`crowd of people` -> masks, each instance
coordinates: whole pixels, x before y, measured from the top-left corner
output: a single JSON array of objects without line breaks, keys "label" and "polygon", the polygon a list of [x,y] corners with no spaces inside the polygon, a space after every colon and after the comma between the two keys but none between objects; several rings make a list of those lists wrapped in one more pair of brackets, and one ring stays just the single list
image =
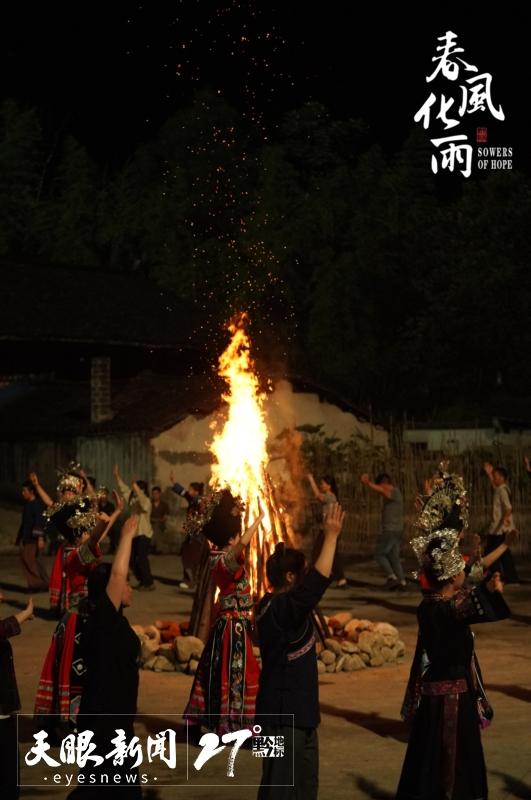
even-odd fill
[{"label": "crowd of people", "polygon": [[[183,556],[185,588],[198,582],[198,565],[205,562],[219,591],[218,612],[196,671],[184,717],[200,736],[202,729],[224,733],[260,724],[264,735],[285,737],[286,758],[264,760],[258,800],[317,799],[319,700],[313,612],[332,580],[340,589],[347,583],[337,547],[344,520],[333,476],[324,476],[318,483],[309,475],[311,490],[322,505],[320,528],[309,565],[303,552],[280,542],[265,564],[269,590],[262,599],[252,597],[245,564],[245,551],[261,523],[261,517],[245,522],[242,504],[226,487],[205,494],[203,484],[193,483],[186,489],[171,476],[171,489],[188,503]],[[108,743],[117,726],[132,734],[138,691],[139,641],[122,612],[130,603],[129,571],[134,574],[139,592],[155,589],[150,566],[150,544],[155,530],[163,530],[169,511],[157,486],[149,493],[146,481],[135,479],[128,484],[115,466],[117,490],[111,503],[108,490],[99,492],[95,481],[76,468],[63,471],[53,500],[33,472],[21,487],[24,507],[18,539],[24,576],[31,592],[50,589],[50,603],[60,616],[41,670],[34,710],[36,727],[48,730],[52,744],[90,715],[97,744]],[[459,548],[468,522],[468,496],[462,480],[442,465],[418,499],[417,535],[411,543],[419,563],[418,579],[423,598],[418,610],[418,640],[402,714],[413,725],[397,793],[398,800],[474,800],[488,796],[480,729],[490,722],[491,713],[473,646],[470,624],[506,619],[510,613],[502,595],[504,581],[518,580],[510,550],[516,536],[506,470],[486,464],[484,469],[493,486],[493,513],[484,553],[479,536],[468,559]],[[20,707],[9,639],[32,614],[32,601],[23,612],[0,621],[0,781],[8,796],[16,797],[13,767],[16,762],[16,735],[12,716]],[[365,473],[360,482],[382,496],[382,524],[374,555],[390,590],[404,591],[406,583],[400,557],[403,532],[403,498],[388,473],[371,478]],[[60,538],[49,582],[41,561],[47,527],[53,525]],[[102,545],[125,510],[129,514],[114,542],[112,564],[102,562]],[[260,669],[252,647],[253,628],[257,628],[262,664]],[[139,785],[122,790],[139,798]],[[88,791],[79,786],[73,797]]]}]

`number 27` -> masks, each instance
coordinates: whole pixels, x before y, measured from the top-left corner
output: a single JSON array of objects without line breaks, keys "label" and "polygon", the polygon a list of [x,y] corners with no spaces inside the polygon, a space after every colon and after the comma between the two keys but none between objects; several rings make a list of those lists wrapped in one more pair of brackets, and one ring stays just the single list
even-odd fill
[{"label": "number 27", "polygon": [[223,745],[219,746],[220,739],[218,735],[212,732],[204,734],[199,741],[199,745],[203,748],[194,763],[194,767],[199,771],[207,761],[225,749],[225,745],[233,741],[234,743],[229,755],[227,763],[227,777],[234,777],[234,765],[237,754],[243,744],[253,733],[249,730],[241,730],[234,732],[224,734],[221,738]]}]

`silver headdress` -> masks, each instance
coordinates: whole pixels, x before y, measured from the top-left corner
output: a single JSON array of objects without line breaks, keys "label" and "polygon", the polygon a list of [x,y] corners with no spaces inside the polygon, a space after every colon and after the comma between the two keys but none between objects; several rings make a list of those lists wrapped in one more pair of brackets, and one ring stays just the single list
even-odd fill
[{"label": "silver headdress", "polygon": [[44,515],[48,520],[52,522],[57,531],[63,535],[67,540],[71,541],[80,536],[83,532],[92,530],[97,525],[99,518],[96,506],[93,498],[84,496],[74,498],[74,499],[57,504],[46,509]]},{"label": "silver headdress", "polygon": [[84,481],[80,474],[81,466],[78,462],[70,462],[67,468],[62,468],[57,470],[58,475],[58,479],[57,491],[61,494],[66,491],[70,491],[77,495],[81,495],[84,489]]},{"label": "silver headdress", "polygon": [[[447,580],[459,574],[465,568],[465,562],[459,550],[460,532],[468,526],[468,505],[467,494],[462,476],[448,472],[448,462],[441,462],[439,469],[431,481],[431,493],[425,497],[416,526],[422,530],[422,534],[410,542],[419,562],[420,568],[430,567],[439,581]],[[429,544],[437,539],[439,543],[428,551]]]},{"label": "silver headdress", "polygon": [[449,461],[442,461],[439,466],[439,470],[430,481],[431,492],[423,498],[423,506],[415,526],[426,532],[430,532],[443,527],[462,530],[468,528],[468,502],[467,493],[462,476],[448,471]]},{"label": "silver headdress", "polygon": [[[459,574],[465,568],[465,562],[459,550],[459,532],[449,529],[442,529],[412,540],[411,544],[419,562],[420,569],[429,566],[439,581],[447,580]],[[436,539],[439,543],[428,552],[428,545]]]},{"label": "silver headdress", "polygon": [[[183,526],[186,533],[193,538],[199,536],[205,527],[211,520],[218,507],[229,488],[217,485],[207,497],[201,499],[200,511],[189,515]],[[245,510],[245,505],[239,496],[231,496],[234,504],[231,514],[235,516],[240,514]]]}]

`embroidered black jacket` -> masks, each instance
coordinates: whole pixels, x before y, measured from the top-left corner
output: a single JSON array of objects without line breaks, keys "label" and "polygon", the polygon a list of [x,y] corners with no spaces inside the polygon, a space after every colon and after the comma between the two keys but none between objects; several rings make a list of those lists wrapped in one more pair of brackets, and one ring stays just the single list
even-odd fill
[{"label": "embroidered black jacket", "polygon": [[312,568],[297,586],[288,591],[277,594],[266,594],[259,603],[256,616],[262,660],[262,666],[256,711],[257,723],[262,724],[291,725],[291,718],[282,715],[293,715],[295,726],[299,728],[315,728],[319,723],[318,677],[315,647],[315,633],[311,613],[320,600],[331,581]]}]

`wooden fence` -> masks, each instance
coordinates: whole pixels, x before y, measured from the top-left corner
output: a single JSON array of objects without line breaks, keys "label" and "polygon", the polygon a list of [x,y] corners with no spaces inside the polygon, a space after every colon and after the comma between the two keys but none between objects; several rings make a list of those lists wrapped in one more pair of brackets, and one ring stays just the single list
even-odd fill
[{"label": "wooden fence", "polygon": [[[381,512],[381,497],[360,483],[359,476],[366,472],[373,478],[380,472],[388,472],[403,494],[405,518],[405,538],[409,540],[415,535],[414,523],[417,517],[414,504],[417,494],[423,491],[424,480],[434,475],[441,460],[450,460],[449,471],[463,475],[470,501],[470,520],[469,533],[485,533],[489,523],[492,506],[492,490],[490,482],[482,467],[486,461],[504,466],[509,473],[508,481],[512,495],[515,523],[521,534],[519,542],[514,549],[524,555],[528,555],[530,551],[528,531],[531,526],[531,477],[525,469],[524,459],[526,452],[517,448],[502,448],[468,451],[458,454],[432,453],[420,452],[402,440],[399,430],[390,436],[390,450],[386,452],[367,443],[363,446],[356,442],[340,443],[328,440],[319,433],[306,435],[301,454],[306,468],[311,470],[316,477],[331,474],[336,478],[340,500],[347,513],[341,548],[347,554],[365,554],[371,552],[380,528]],[[318,519],[318,510],[311,501],[311,493],[307,485],[304,490],[309,510],[301,524],[304,531],[314,535]]]}]

